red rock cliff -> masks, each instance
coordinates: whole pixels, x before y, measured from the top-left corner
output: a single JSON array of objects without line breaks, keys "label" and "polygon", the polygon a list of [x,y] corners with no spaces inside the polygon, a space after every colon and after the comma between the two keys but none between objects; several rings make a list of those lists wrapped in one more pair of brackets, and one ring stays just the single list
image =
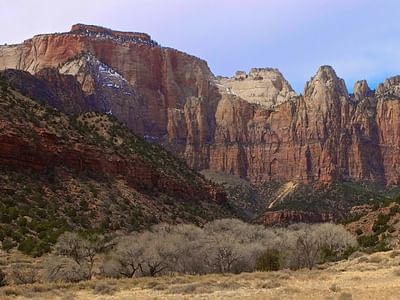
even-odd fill
[{"label": "red rock cliff", "polygon": [[148,36],[135,33],[123,33],[92,26],[76,25],[70,33],[37,36],[19,45],[0,47],[0,68],[17,68],[36,74],[46,68],[53,68],[64,74],[72,75],[80,84],[95,110],[110,111],[133,130],[152,141],[160,143],[185,159],[195,169],[213,169],[245,177],[257,182],[272,180],[311,182],[317,181],[348,180],[373,181],[388,184],[400,184],[400,129],[399,125],[400,111],[400,80],[396,78],[389,79],[374,92],[370,90],[366,82],[358,82],[354,89],[354,95],[349,95],[346,86],[331,67],[323,66],[306,85],[303,96],[296,96],[278,71],[271,69],[257,69],[257,74],[251,77],[242,72],[232,79],[215,79],[204,61],[173,49],[161,47]]}]

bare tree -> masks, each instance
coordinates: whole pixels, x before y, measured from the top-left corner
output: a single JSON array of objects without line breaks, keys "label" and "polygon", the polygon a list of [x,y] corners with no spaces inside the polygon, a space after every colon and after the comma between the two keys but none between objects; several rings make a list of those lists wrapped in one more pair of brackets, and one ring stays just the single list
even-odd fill
[{"label": "bare tree", "polygon": [[297,260],[293,266],[296,268],[306,267],[311,269],[318,263],[325,261],[328,258],[325,256],[333,256],[333,259],[338,259],[343,255],[344,251],[350,247],[355,247],[357,244],[355,237],[345,230],[343,226],[327,223],[323,224],[316,224],[312,225],[302,224],[298,224],[295,226],[289,227],[286,233],[287,238],[285,239],[291,244],[290,248],[292,252],[291,256]]},{"label": "bare tree", "polygon": [[349,246],[355,245],[355,238],[342,227],[333,224],[315,225],[309,225],[301,224],[284,229],[267,229],[262,226],[248,224],[238,220],[230,219],[224,219],[208,223],[202,228],[191,225],[157,225],[146,231],[119,238],[103,265],[103,271],[106,276],[120,277],[151,276],[174,273],[197,274],[254,271],[256,267],[257,259],[266,253],[279,253],[279,267],[296,269],[306,267],[312,269],[315,265],[323,260],[324,249],[328,248],[338,259]]},{"label": "bare tree", "polygon": [[103,266],[103,272],[107,275],[114,277],[127,277],[132,278],[140,270],[140,266],[143,262],[144,247],[137,242],[137,235],[122,237],[116,244],[116,246],[110,258],[106,260]]},{"label": "bare tree", "polygon": [[326,223],[315,226],[314,230],[318,239],[318,243],[320,244],[322,259],[326,259],[335,260],[340,259],[349,248],[355,248],[357,245],[357,241],[355,236],[354,236],[341,225],[337,225],[329,223]]},{"label": "bare tree", "polygon": [[87,280],[92,278],[93,268],[95,261],[96,256],[105,249],[106,245],[106,240],[104,236],[93,236],[88,239],[84,239],[84,238],[75,233],[70,232],[66,232],[59,237],[55,246],[55,254],[67,257],[71,259],[79,266],[83,269],[87,270],[88,276]]},{"label": "bare tree", "polygon": [[77,234],[72,232],[66,232],[59,237],[55,246],[55,253],[59,255],[67,256],[73,260],[79,265],[80,265],[85,261],[87,253],[86,252],[87,245],[87,241],[81,237]]},{"label": "bare tree", "polygon": [[45,272],[45,279],[52,282],[55,281],[74,282],[78,282],[82,280],[85,280],[89,278],[88,269],[86,269],[80,265],[74,260],[70,258],[66,257],[54,256],[49,256],[43,263],[44,268]]},{"label": "bare tree", "polygon": [[87,263],[89,267],[89,279],[91,279],[93,274],[93,268],[97,255],[112,246],[112,243],[107,243],[107,240],[105,236],[101,235],[92,235],[94,236],[90,236],[88,240],[83,241],[82,245],[83,251],[83,256]]},{"label": "bare tree", "polygon": [[175,251],[170,251],[171,260],[170,265],[170,270],[174,272],[189,274],[203,274],[207,273],[207,265],[204,263],[208,256],[205,243],[205,234],[203,230],[197,226],[186,224],[181,224],[173,227],[171,232],[174,236]]},{"label": "bare tree", "polygon": [[245,245],[248,246],[255,242],[256,242],[259,227],[245,223],[239,220],[233,219],[224,219],[211,222],[205,225],[204,230],[207,235],[205,242],[208,246],[207,247],[209,255],[212,259],[211,264],[213,264],[215,270],[221,273],[231,272],[236,264],[245,261],[247,255],[245,251],[242,251]]},{"label": "bare tree", "polygon": [[301,267],[306,267],[311,270],[315,265],[318,261],[321,246],[319,242],[318,238],[312,228],[307,226],[303,229],[298,230],[296,234],[296,245],[300,260],[299,261]]},{"label": "bare tree", "polygon": [[34,283],[38,281],[38,271],[36,267],[34,265],[30,264],[15,264],[11,266],[11,275],[12,279],[15,284],[30,284]]},{"label": "bare tree", "polygon": [[152,232],[146,232],[142,233],[139,237],[138,243],[141,243],[144,247],[145,250],[142,256],[143,263],[139,265],[139,267],[143,275],[153,277],[158,275],[162,273],[168,269],[171,265],[176,263],[176,244],[173,239],[174,235],[165,234],[161,231],[156,231]]}]

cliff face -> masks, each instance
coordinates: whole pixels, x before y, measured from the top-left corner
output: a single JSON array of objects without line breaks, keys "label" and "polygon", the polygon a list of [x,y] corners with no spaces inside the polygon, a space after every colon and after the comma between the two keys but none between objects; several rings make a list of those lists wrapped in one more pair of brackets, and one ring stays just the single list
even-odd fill
[{"label": "cliff face", "polygon": [[44,80],[57,83],[57,75],[52,75],[48,68],[61,75],[74,77],[81,87],[74,101],[57,100],[67,104],[68,110],[102,111],[111,113],[134,131],[150,141],[159,143],[183,158],[195,169],[213,169],[244,177],[256,182],[275,180],[304,182],[341,180],[372,181],[387,184],[399,184],[400,164],[399,159],[400,127],[400,82],[399,78],[389,79],[374,92],[370,90],[366,81],[359,81],[354,88],[354,95],[349,95],[343,80],[339,79],[331,67],[323,66],[306,85],[303,96],[297,96],[279,71],[272,69],[252,69],[250,73],[238,72],[234,78],[215,78],[204,61],[176,50],[161,47],[146,34],[117,32],[99,27],[75,25],[70,33],[37,36],[19,45],[0,47],[0,68],[15,68],[25,70]]},{"label": "cliff face", "polygon": [[[145,39],[138,34],[116,32],[98,27],[80,25],[73,27],[70,33],[36,36],[20,45],[0,47],[0,69],[14,68],[37,74],[42,70],[48,68],[56,69],[61,73],[75,76],[87,96],[91,96],[91,109],[96,110],[110,111],[137,133],[142,135],[151,141],[167,144],[171,150],[185,156],[190,164],[199,169],[207,168],[209,152],[207,144],[211,142],[215,125],[214,114],[218,98],[213,92],[216,88],[211,84],[212,74],[204,61],[173,49],[159,47],[148,35]],[[127,84],[121,85],[113,80],[118,77]]]},{"label": "cliff face", "polygon": [[[259,182],[273,180],[310,182],[317,181],[347,180],[372,181],[393,184],[398,184],[397,144],[400,138],[395,119],[399,117],[399,112],[395,110],[400,102],[391,100],[381,92],[376,94],[370,90],[365,82],[356,83],[354,96],[349,95],[343,80],[339,79],[331,67],[323,66],[306,85],[303,95],[268,110],[239,99],[228,91],[219,103],[216,116],[217,128],[213,148],[211,164],[214,168],[250,178]],[[390,90],[396,89],[395,83],[386,83]],[[384,118],[380,114],[388,114]]]}]

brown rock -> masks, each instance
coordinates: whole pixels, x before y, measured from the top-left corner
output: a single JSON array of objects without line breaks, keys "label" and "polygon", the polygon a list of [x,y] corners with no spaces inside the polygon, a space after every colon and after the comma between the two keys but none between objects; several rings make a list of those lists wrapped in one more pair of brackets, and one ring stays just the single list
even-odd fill
[{"label": "brown rock", "polygon": [[353,88],[353,92],[355,100],[359,101],[371,95],[371,91],[366,80],[362,80],[356,82]]},{"label": "brown rock", "polygon": [[288,210],[282,210],[278,211],[270,211],[265,213],[257,219],[256,223],[261,224],[268,226],[279,225],[286,225],[294,223],[313,223],[332,222],[334,218],[332,214],[326,213],[318,213],[298,211]]},{"label": "brown rock", "polygon": [[273,69],[253,69],[250,73],[238,72],[233,79],[215,78],[204,61],[173,49],[160,47],[149,36],[136,33],[123,33],[92,26],[76,25],[70,33],[37,36],[19,45],[0,47],[0,68],[19,68],[54,83],[66,81],[42,75],[41,70],[51,67],[64,75],[72,75],[80,85],[84,95],[83,106],[64,99],[58,101],[68,103],[68,107],[77,105],[77,112],[88,103],[91,110],[110,112],[134,131],[152,142],[158,142],[177,155],[183,157],[195,170],[212,169],[238,175],[256,182],[273,180],[305,182],[342,180],[371,181],[386,184],[400,184],[400,77],[390,78],[378,87],[376,94],[370,90],[366,81],[357,82],[354,88],[354,95],[350,96],[343,80],[339,78],[330,66],[322,66],[306,85],[303,96],[296,96],[288,83],[278,71]]},{"label": "brown rock", "polygon": [[77,172],[87,172],[100,175],[112,177],[118,177],[127,181],[129,185],[137,189],[141,189],[144,187],[152,189],[157,189],[169,195],[189,200],[199,196],[203,193],[204,199],[211,199],[221,204],[226,200],[225,194],[220,190],[212,186],[204,185],[202,190],[179,181],[175,178],[165,175],[138,157],[125,158],[118,155],[105,152],[97,147],[86,145],[82,143],[78,143],[73,145],[63,145],[58,142],[58,138],[53,134],[42,129],[37,129],[36,132],[37,139],[36,144],[20,138],[18,135],[10,134],[0,134],[0,164],[4,167],[11,168],[17,170],[32,170],[41,172],[58,167],[66,167]]}]

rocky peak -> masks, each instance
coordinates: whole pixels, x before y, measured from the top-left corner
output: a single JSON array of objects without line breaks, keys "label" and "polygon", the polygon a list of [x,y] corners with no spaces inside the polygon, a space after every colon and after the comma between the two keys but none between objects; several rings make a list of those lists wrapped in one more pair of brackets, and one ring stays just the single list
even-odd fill
[{"label": "rocky peak", "polygon": [[391,97],[400,98],[400,76],[395,76],[387,79],[382,83],[378,85],[377,90],[376,92],[378,96],[383,97]]},{"label": "rocky peak", "polygon": [[311,80],[306,83],[306,89],[308,86],[317,85],[322,85],[331,88],[338,84],[343,80],[338,77],[335,71],[331,66],[326,65],[319,67],[319,68],[316,73],[311,79]]},{"label": "rocky peak", "polygon": [[348,92],[344,80],[338,77],[335,71],[331,66],[326,65],[320,67],[315,75],[306,84],[304,94],[306,98],[314,100],[316,99],[328,101],[329,100],[339,100],[342,98],[348,99]]},{"label": "rocky peak", "polygon": [[233,77],[237,80],[243,80],[247,78],[248,76],[246,72],[244,71],[242,71],[238,70],[237,72],[236,70],[235,77]]},{"label": "rocky peak", "polygon": [[330,80],[337,80],[338,78],[338,77],[333,67],[328,65],[322,65],[324,66],[320,66],[316,74],[313,79],[318,80],[316,79],[321,80],[327,82]]},{"label": "rocky peak", "polygon": [[369,96],[371,92],[371,89],[370,89],[366,80],[360,80],[355,83],[353,90],[353,92],[355,100],[359,101]]},{"label": "rocky peak", "polygon": [[148,44],[153,45],[157,45],[157,43],[151,39],[151,36],[145,33],[116,31],[104,27],[92,25],[76,24],[71,27],[70,33],[82,35],[99,38],[107,38],[116,40],[120,42],[136,42]]},{"label": "rocky peak", "polygon": [[229,91],[243,99],[251,103],[259,104],[266,108],[270,108],[280,104],[289,100],[296,96],[296,94],[290,85],[286,80],[278,69],[270,68],[252,68],[249,73],[242,71],[237,71],[234,77],[230,78],[219,78],[219,84],[223,85]]},{"label": "rocky peak", "polygon": [[76,33],[92,33],[108,35],[118,37],[125,37],[141,39],[149,41],[151,41],[151,36],[145,33],[133,32],[125,32],[112,30],[104,27],[94,25],[76,24],[71,27],[70,33],[71,32]]}]

